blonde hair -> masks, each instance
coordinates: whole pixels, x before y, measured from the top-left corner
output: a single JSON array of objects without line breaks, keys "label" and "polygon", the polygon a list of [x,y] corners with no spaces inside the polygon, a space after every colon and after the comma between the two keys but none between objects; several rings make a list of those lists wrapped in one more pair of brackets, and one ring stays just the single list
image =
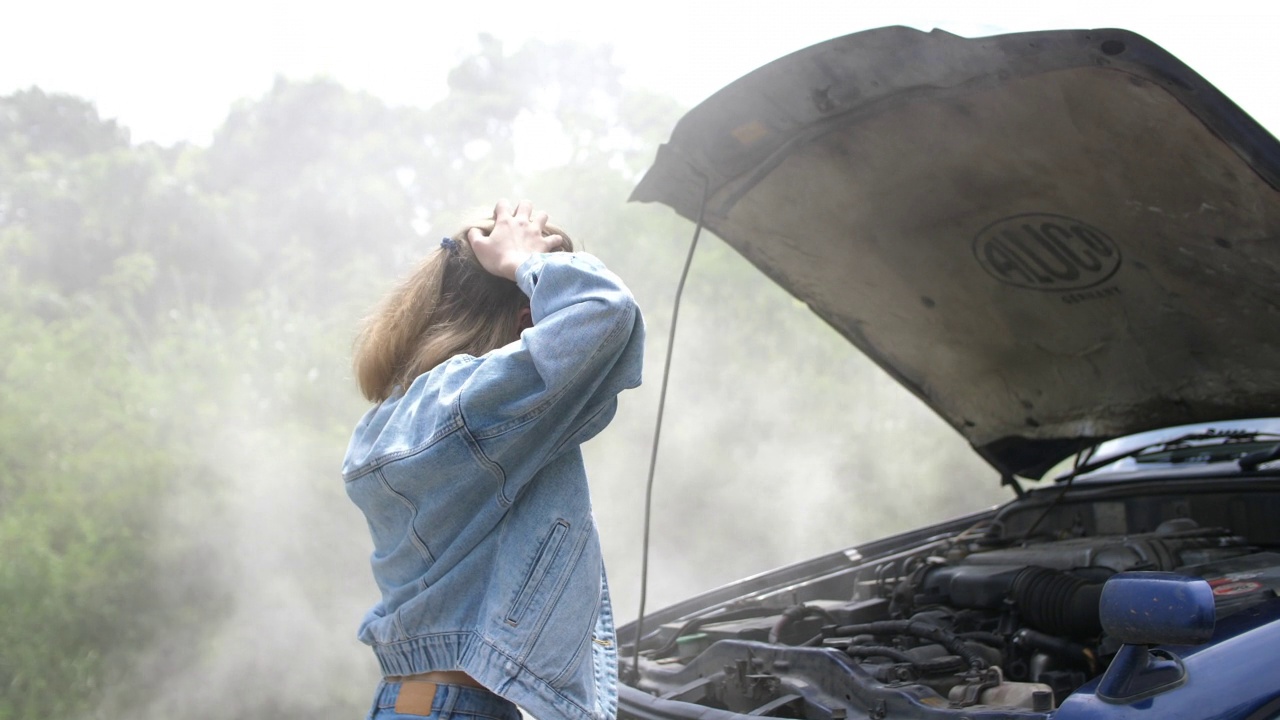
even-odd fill
[{"label": "blonde hair", "polygon": [[[413,380],[459,353],[478,356],[518,339],[519,335],[518,318],[528,299],[515,283],[486,272],[474,255],[466,236],[473,227],[487,234],[494,228],[492,219],[468,225],[452,236],[456,249],[439,248],[428,255],[381,303],[363,324],[354,347],[353,370],[362,394],[372,402],[380,402],[391,396],[397,387],[407,388]],[[562,235],[561,251],[572,251],[571,239],[563,230],[548,224],[543,235]]]}]

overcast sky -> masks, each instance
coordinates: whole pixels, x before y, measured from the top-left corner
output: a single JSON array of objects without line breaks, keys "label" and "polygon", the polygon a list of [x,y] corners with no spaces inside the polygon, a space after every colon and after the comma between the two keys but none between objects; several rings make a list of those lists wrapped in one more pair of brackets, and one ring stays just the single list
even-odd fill
[{"label": "overcast sky", "polygon": [[37,0],[8,0],[0,40],[0,94],[34,86],[93,99],[103,116],[115,118],[131,129],[135,140],[206,142],[235,100],[261,96],[277,74],[298,80],[323,75],[395,103],[428,104],[443,95],[446,71],[476,47],[475,35],[488,31],[514,48],[531,37],[570,38],[610,45],[629,82],[668,93],[690,106],[742,74],[781,55],[832,37],[897,23],[925,30],[939,28],[964,36],[1060,28],[1121,27],[1149,37],[1188,63],[1273,131],[1280,127],[1280,103],[1273,74],[1280,3],[1238,0],[1141,2],[937,1],[780,0],[764,1],[645,0],[631,3],[588,2],[584,0],[416,0],[367,0],[341,3],[328,0],[225,0],[199,3],[170,0]]}]

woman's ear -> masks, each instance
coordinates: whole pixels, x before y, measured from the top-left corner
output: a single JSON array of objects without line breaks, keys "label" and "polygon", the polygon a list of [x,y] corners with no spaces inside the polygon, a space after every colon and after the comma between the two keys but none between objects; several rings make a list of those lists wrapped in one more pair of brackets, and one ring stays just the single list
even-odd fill
[{"label": "woman's ear", "polygon": [[531,314],[531,310],[528,305],[524,305],[520,310],[517,319],[517,333],[523,332],[526,329],[534,327]]}]

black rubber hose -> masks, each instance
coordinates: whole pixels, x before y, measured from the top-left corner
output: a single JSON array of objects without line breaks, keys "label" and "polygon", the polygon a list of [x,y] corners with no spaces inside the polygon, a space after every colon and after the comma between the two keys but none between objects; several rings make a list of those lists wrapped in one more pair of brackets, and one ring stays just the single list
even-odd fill
[{"label": "black rubber hose", "polygon": [[904,652],[892,647],[872,645],[851,645],[845,649],[845,653],[853,657],[865,658],[878,657],[883,657],[896,662],[903,663],[915,664],[915,660]]},{"label": "black rubber hose", "polygon": [[1095,637],[1102,632],[1099,604],[1103,583],[1092,583],[1060,571],[1042,567],[1028,567],[1017,574],[1011,587],[1010,596],[1027,624],[1037,629],[1051,634],[1072,637]]},{"label": "black rubber hose", "polygon": [[868,645],[854,645],[845,649],[846,654],[858,658],[866,658],[883,657],[897,663],[910,665],[923,675],[955,672],[963,670],[966,664],[963,659],[954,655],[932,658],[925,660],[915,659],[905,652],[892,647]]},{"label": "black rubber hose", "polygon": [[959,656],[971,667],[982,670],[988,666],[986,660],[978,654],[966,646],[964,642],[953,633],[935,625],[918,621],[906,620],[904,621],[881,621],[837,627],[831,635],[837,637],[843,637],[867,634],[880,637],[902,635],[926,639],[941,645],[955,655]]},{"label": "black rubber hose", "polygon": [[953,673],[961,671],[966,667],[966,662],[961,658],[954,656],[944,656],[916,662],[912,663],[920,673],[924,675],[933,675],[947,673]]},{"label": "black rubber hose", "polygon": [[984,631],[971,631],[956,634],[958,637],[964,640],[970,640],[978,642],[998,648],[1004,647],[1006,643],[1005,639],[996,633]]},{"label": "black rubber hose", "polygon": [[768,639],[769,643],[777,643],[791,625],[796,622],[810,616],[817,616],[834,625],[835,620],[829,612],[823,608],[816,606],[810,606],[802,604],[786,608],[769,632]]},{"label": "black rubber hose", "polygon": [[1017,646],[1040,651],[1074,664],[1089,667],[1091,674],[1096,673],[1097,665],[1095,654],[1089,648],[1077,643],[1028,628],[1022,628],[1012,636],[1012,643]]}]

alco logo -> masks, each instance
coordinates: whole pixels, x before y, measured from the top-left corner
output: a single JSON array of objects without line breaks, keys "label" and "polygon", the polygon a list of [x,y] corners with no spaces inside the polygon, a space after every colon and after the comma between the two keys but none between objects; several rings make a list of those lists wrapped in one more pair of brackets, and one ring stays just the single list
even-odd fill
[{"label": "alco logo", "polygon": [[999,281],[1019,287],[1043,291],[1063,291],[1087,288],[1103,283],[1117,271],[1121,260],[1119,249],[1104,232],[1084,222],[1060,215],[1033,213],[1008,217],[992,223],[978,233],[973,242],[973,251],[978,261],[987,272]]}]

